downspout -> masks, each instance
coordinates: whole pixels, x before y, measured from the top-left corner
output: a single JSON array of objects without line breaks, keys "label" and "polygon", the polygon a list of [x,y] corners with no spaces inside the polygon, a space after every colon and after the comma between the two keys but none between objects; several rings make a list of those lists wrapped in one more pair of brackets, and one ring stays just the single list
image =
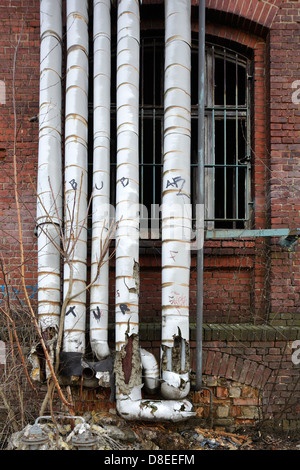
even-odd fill
[{"label": "downspout", "polygon": [[189,304],[191,220],[190,167],[191,115],[190,81],[191,75],[191,0],[165,0],[165,92],[164,115],[164,149],[163,172],[162,225],[162,359],[161,363],[162,373],[162,381],[161,392],[165,398],[181,399],[188,395],[190,389],[189,328]]},{"label": "downspout", "polygon": [[139,313],[138,309],[139,293],[139,219],[138,215],[139,197],[139,157],[138,153],[139,89],[139,5],[137,0],[119,0],[118,5],[117,98],[117,179],[116,212],[117,229],[116,236],[116,352],[115,365],[117,409],[120,415],[128,420],[159,420],[180,421],[195,415],[192,411],[192,405],[187,401],[181,401],[169,400],[161,401],[142,399],[142,356],[145,365],[145,356],[139,345]]},{"label": "downspout", "polygon": [[198,167],[197,190],[197,280],[197,287],[196,340],[196,391],[202,389],[202,351],[203,317],[203,283],[204,255],[203,251],[204,235],[205,179],[204,167],[205,159],[205,69],[205,0],[199,0],[199,58],[198,71],[199,75],[198,94],[199,98],[198,107]]},{"label": "downspout", "polygon": [[88,0],[67,0],[67,60],[66,93],[65,140],[65,233],[67,253],[64,264],[64,300],[67,299],[68,303],[65,315],[63,353],[81,355],[85,352],[86,306],[86,290],[87,236],[87,157],[88,125]]},{"label": "downspout", "polygon": [[[38,258],[38,315],[39,323],[42,333],[47,340],[55,339],[59,325],[61,296],[60,277],[60,239],[59,234],[62,221],[62,189],[61,166],[61,104],[62,36],[62,7],[61,0],[41,0],[40,7],[40,97],[39,112],[39,144],[38,157],[37,212]],[[53,348],[49,352],[53,358]]]},{"label": "downspout", "polygon": [[[109,229],[110,219],[109,205],[110,201],[110,100],[111,78],[111,33],[110,0],[94,0],[94,28],[93,32],[94,44],[94,125],[93,176],[92,215],[92,243],[91,266],[91,281],[96,278],[98,265],[101,255],[101,247],[105,241]],[[110,353],[108,343],[109,262],[107,254],[98,276],[90,290],[90,340],[92,351],[99,360],[106,358]]]}]

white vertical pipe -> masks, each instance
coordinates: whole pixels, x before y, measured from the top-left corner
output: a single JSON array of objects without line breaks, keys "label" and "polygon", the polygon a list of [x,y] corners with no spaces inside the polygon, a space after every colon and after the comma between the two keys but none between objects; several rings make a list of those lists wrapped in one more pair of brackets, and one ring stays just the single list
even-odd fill
[{"label": "white vertical pipe", "polygon": [[41,330],[52,329],[57,332],[59,322],[61,298],[60,279],[60,253],[57,247],[60,243],[59,234],[62,215],[62,185],[61,162],[61,85],[62,51],[61,45],[62,37],[62,7],[61,0],[41,0],[40,5],[40,81],[39,126],[38,175],[37,192],[38,196],[37,205],[38,264],[38,316]]},{"label": "white vertical pipe", "polygon": [[165,0],[165,91],[164,114],[164,146],[162,212],[162,346],[168,360],[171,351],[174,347],[174,337],[180,337],[181,361],[176,369],[170,358],[162,373],[162,395],[168,398],[181,398],[187,395],[190,389],[189,376],[189,366],[185,353],[185,347],[189,342],[189,298],[190,264],[191,209],[190,178],[190,150],[191,128],[190,89],[191,59],[191,0]]},{"label": "white vertical pipe", "polygon": [[[97,268],[101,255],[101,242],[104,243],[109,228],[110,180],[110,99],[111,77],[111,33],[110,0],[94,0],[94,26],[93,30],[94,48],[94,139],[93,162],[93,188],[92,211],[92,244],[91,267],[91,279],[94,280],[97,275]],[[90,340],[92,350],[99,360],[109,355],[108,338],[108,314],[109,292],[109,267],[107,254],[105,258],[106,263],[102,266],[98,277],[90,290]]]},{"label": "white vertical pipe", "polygon": [[88,124],[88,6],[87,0],[67,0],[67,63],[66,86],[65,146],[65,232],[67,240],[74,249],[69,253],[70,259],[65,259],[64,270],[64,299],[68,291],[71,273],[72,277],[71,286],[71,296],[77,296],[67,305],[64,327],[64,341],[63,348],[64,352],[72,352],[83,353],[85,349],[86,294],[84,290],[86,286],[87,234],[86,220],[87,216],[87,160]]},{"label": "white vertical pipe", "polygon": [[[116,359],[116,364],[121,364],[128,337],[132,337],[132,354],[136,361],[132,366],[129,382],[125,390],[120,386],[116,386],[117,408],[119,414],[128,420],[161,420],[180,421],[195,415],[192,411],[192,405],[187,401],[176,401],[172,400],[160,401],[143,400],[141,396],[142,380],[138,375],[141,371],[141,363],[151,376],[146,379],[146,386],[154,392],[159,384],[153,355],[149,355],[142,349],[137,356],[135,348],[139,341],[138,337],[139,317],[138,310],[139,280],[138,276],[139,242],[139,221],[137,216],[139,203],[139,169],[138,146],[139,94],[139,6],[137,0],[119,0],[118,7],[118,40],[117,63],[117,180],[116,219],[119,224],[116,235],[117,250],[116,255]],[[116,384],[123,371],[117,370],[116,375]],[[143,360],[138,364],[138,355]]]},{"label": "white vertical pipe", "polygon": [[139,136],[138,132],[139,114],[139,5],[137,0],[119,0],[118,7],[117,69],[117,172],[116,195],[116,221],[118,225],[116,237],[116,348],[119,352],[126,341],[126,332],[128,329],[130,334],[138,333],[138,287],[139,235],[139,220],[138,216],[139,196]]}]

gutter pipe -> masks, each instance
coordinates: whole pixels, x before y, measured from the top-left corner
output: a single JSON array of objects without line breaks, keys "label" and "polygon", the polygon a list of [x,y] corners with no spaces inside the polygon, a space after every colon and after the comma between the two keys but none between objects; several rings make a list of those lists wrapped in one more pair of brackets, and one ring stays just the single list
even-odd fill
[{"label": "gutter pipe", "polygon": [[203,281],[204,259],[203,247],[204,241],[205,191],[205,175],[204,171],[205,155],[205,0],[199,0],[199,39],[198,43],[199,53],[198,73],[199,73],[198,93],[199,97],[198,108],[198,167],[197,190],[197,301],[196,318],[197,322],[196,329],[196,391],[202,389],[202,352],[203,346],[202,342],[203,326]]}]

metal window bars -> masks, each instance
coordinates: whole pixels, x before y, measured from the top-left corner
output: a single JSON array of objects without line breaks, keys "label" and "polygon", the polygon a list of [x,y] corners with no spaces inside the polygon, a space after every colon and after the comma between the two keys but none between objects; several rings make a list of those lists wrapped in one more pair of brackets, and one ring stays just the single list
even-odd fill
[{"label": "metal window bars", "polygon": [[[205,145],[205,225],[207,230],[222,229],[250,229],[251,209],[251,153],[250,149],[251,129],[250,123],[251,117],[251,60],[242,54],[217,45],[206,43],[206,50]],[[145,213],[141,213],[141,238],[160,238],[159,215],[157,209],[161,203],[162,166],[163,142],[163,116],[164,42],[162,37],[149,37],[141,37],[140,104],[140,206],[146,208]],[[195,40],[192,45],[192,74],[191,99],[192,105],[191,178],[193,202],[196,201],[198,97],[198,44]],[[112,178],[115,173],[114,131],[115,107],[112,103],[112,153]],[[112,204],[115,195],[111,193]],[[195,207],[193,207],[193,216],[195,219]]]}]

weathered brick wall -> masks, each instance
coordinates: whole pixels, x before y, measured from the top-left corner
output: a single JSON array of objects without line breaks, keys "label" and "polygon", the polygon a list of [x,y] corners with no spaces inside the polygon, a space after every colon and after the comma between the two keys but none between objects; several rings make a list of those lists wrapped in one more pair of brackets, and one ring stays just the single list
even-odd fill
[{"label": "weathered brick wall", "polygon": [[[298,51],[300,31],[299,27],[300,7],[298,2],[288,1],[282,1],[280,9],[274,20],[270,34],[270,159],[271,166],[270,183],[270,198],[271,222],[273,227],[300,228],[299,195],[299,184],[300,180],[299,163],[299,141],[300,119],[300,104],[299,100],[293,102],[294,84],[300,77],[300,57]],[[274,321],[282,321],[288,324],[298,325],[300,320],[300,307],[299,303],[300,283],[300,267],[299,250],[283,251],[274,243],[272,247],[271,294],[271,310]]]},{"label": "weathered brick wall", "polygon": [[[271,422],[272,426],[276,425],[287,430],[295,430],[300,424],[300,410],[299,405],[300,397],[299,352],[300,327],[257,325],[205,324],[203,336],[204,344],[202,356],[203,380],[203,386],[211,390],[213,399],[210,410],[210,393],[206,390],[192,393],[190,397],[194,404],[198,417],[212,420],[214,425],[229,430],[259,423],[266,425]],[[141,330],[142,345],[148,348],[152,346],[157,358],[159,358],[160,334],[160,324],[154,325],[147,324]],[[191,324],[191,345],[192,369],[195,370],[196,341],[194,325]]]},{"label": "weathered brick wall", "polygon": [[[298,212],[295,195],[290,189],[297,184],[296,157],[291,163],[290,152],[296,150],[298,107],[291,103],[291,84],[297,77],[297,68],[288,65],[297,41],[288,39],[297,25],[295,2],[285,2],[285,8],[293,14],[284,14],[281,8],[279,16],[274,18],[275,6],[266,5],[261,9],[262,2],[249,2],[253,7],[245,9],[245,2],[226,2],[226,14],[221,12],[225,5],[209,1],[208,5],[208,18],[212,9],[218,9],[219,21],[226,22],[231,26],[207,24],[207,35],[242,45],[254,50],[255,74],[254,95],[253,150],[255,155],[254,174],[255,218],[256,228],[265,228],[268,217],[268,207],[269,163],[272,159],[271,197],[272,211],[272,227],[298,225]],[[17,151],[19,175],[19,190],[22,209],[23,238],[25,245],[26,273],[26,282],[30,295],[34,297],[36,290],[36,258],[32,256],[36,241],[34,235],[35,198],[33,186],[36,178],[37,146],[37,123],[29,121],[38,111],[39,43],[39,2],[32,1],[24,4],[16,0],[7,10],[1,5],[3,28],[1,59],[3,66],[3,79],[6,84],[6,105],[1,105],[0,138],[0,147],[4,149],[1,155],[1,198],[0,205],[2,237],[2,251],[6,253],[5,260],[11,279],[12,294],[15,298],[20,291],[18,237],[12,179],[12,158],[14,127],[12,95],[12,74],[14,49],[11,43],[16,45],[23,24],[23,32],[17,56],[16,70]],[[275,279],[271,293],[272,313],[279,314],[296,313],[299,293],[299,271],[295,264],[299,265],[297,255],[292,258],[280,248],[273,251],[271,276],[265,269],[271,256],[262,241],[258,239],[249,271],[241,273],[241,278],[246,275],[251,282],[252,298],[249,290],[239,297],[236,292],[237,279],[241,270],[238,266],[228,268],[222,258],[230,256],[247,256],[247,245],[241,247],[239,242],[227,241],[206,244],[206,257],[215,257],[215,261],[206,261],[207,272],[206,277],[207,293],[212,292],[217,281],[220,298],[226,299],[215,308],[215,296],[207,295],[205,306],[208,321],[222,321],[227,315],[227,305],[233,306],[230,311],[242,312],[244,320],[265,317],[267,276]],[[266,39],[255,35],[259,32],[252,20],[258,16],[263,29],[274,21],[270,34],[271,117],[271,141],[269,150],[267,143],[267,105],[266,101],[268,58],[266,54]],[[287,48],[292,52],[285,56],[285,66],[277,59],[282,57],[280,37],[285,38]],[[281,294],[275,286],[278,269],[286,276]],[[142,306],[149,311],[149,305],[146,284],[142,284]],[[249,32],[238,29],[244,18],[250,18]],[[215,271],[225,270],[220,274],[214,273],[212,266],[215,262]],[[290,75],[281,80],[282,73],[287,74],[286,69]],[[285,108],[289,108],[289,117],[285,117]],[[291,268],[294,272],[294,278],[290,282]],[[229,321],[237,321],[235,313]],[[223,282],[214,277],[224,278]],[[239,13],[239,4],[242,9]]]},{"label": "weathered brick wall", "polygon": [[[9,287],[13,302],[18,303],[18,299],[23,300],[20,284],[20,261],[19,238],[14,190],[13,161],[14,148],[16,152],[18,180],[18,192],[20,200],[22,227],[22,236],[24,247],[26,285],[30,296],[36,294],[36,263],[35,248],[36,238],[34,234],[36,205],[35,194],[38,128],[37,122],[30,122],[30,119],[38,114],[39,84],[39,2],[34,0],[1,2],[0,9],[1,35],[0,59],[1,63],[1,74],[0,79],[6,84],[6,95],[5,104],[0,104],[0,144],[1,150],[0,167],[1,171],[0,182],[0,248]],[[3,275],[0,269],[0,296],[3,300],[4,286]],[[15,105],[13,99],[13,77],[15,77]]]},{"label": "weathered brick wall", "polygon": [[[203,425],[208,423],[223,430],[232,431],[259,424],[290,431],[298,429],[300,422],[299,352],[300,328],[245,325],[241,326],[224,324],[204,324],[204,345],[202,357],[203,373],[203,390],[191,392],[188,398],[194,405],[197,417]],[[115,403],[110,402],[109,390],[83,390],[74,390],[74,400],[78,412],[109,409],[115,407]],[[142,348],[152,349],[158,360],[160,353],[160,324],[141,324],[140,335]],[[195,328],[191,324],[191,353],[193,370],[195,365]],[[112,325],[110,332],[110,340],[113,348],[114,330]],[[195,385],[192,374],[192,387]],[[143,398],[151,398],[146,394]]]}]

